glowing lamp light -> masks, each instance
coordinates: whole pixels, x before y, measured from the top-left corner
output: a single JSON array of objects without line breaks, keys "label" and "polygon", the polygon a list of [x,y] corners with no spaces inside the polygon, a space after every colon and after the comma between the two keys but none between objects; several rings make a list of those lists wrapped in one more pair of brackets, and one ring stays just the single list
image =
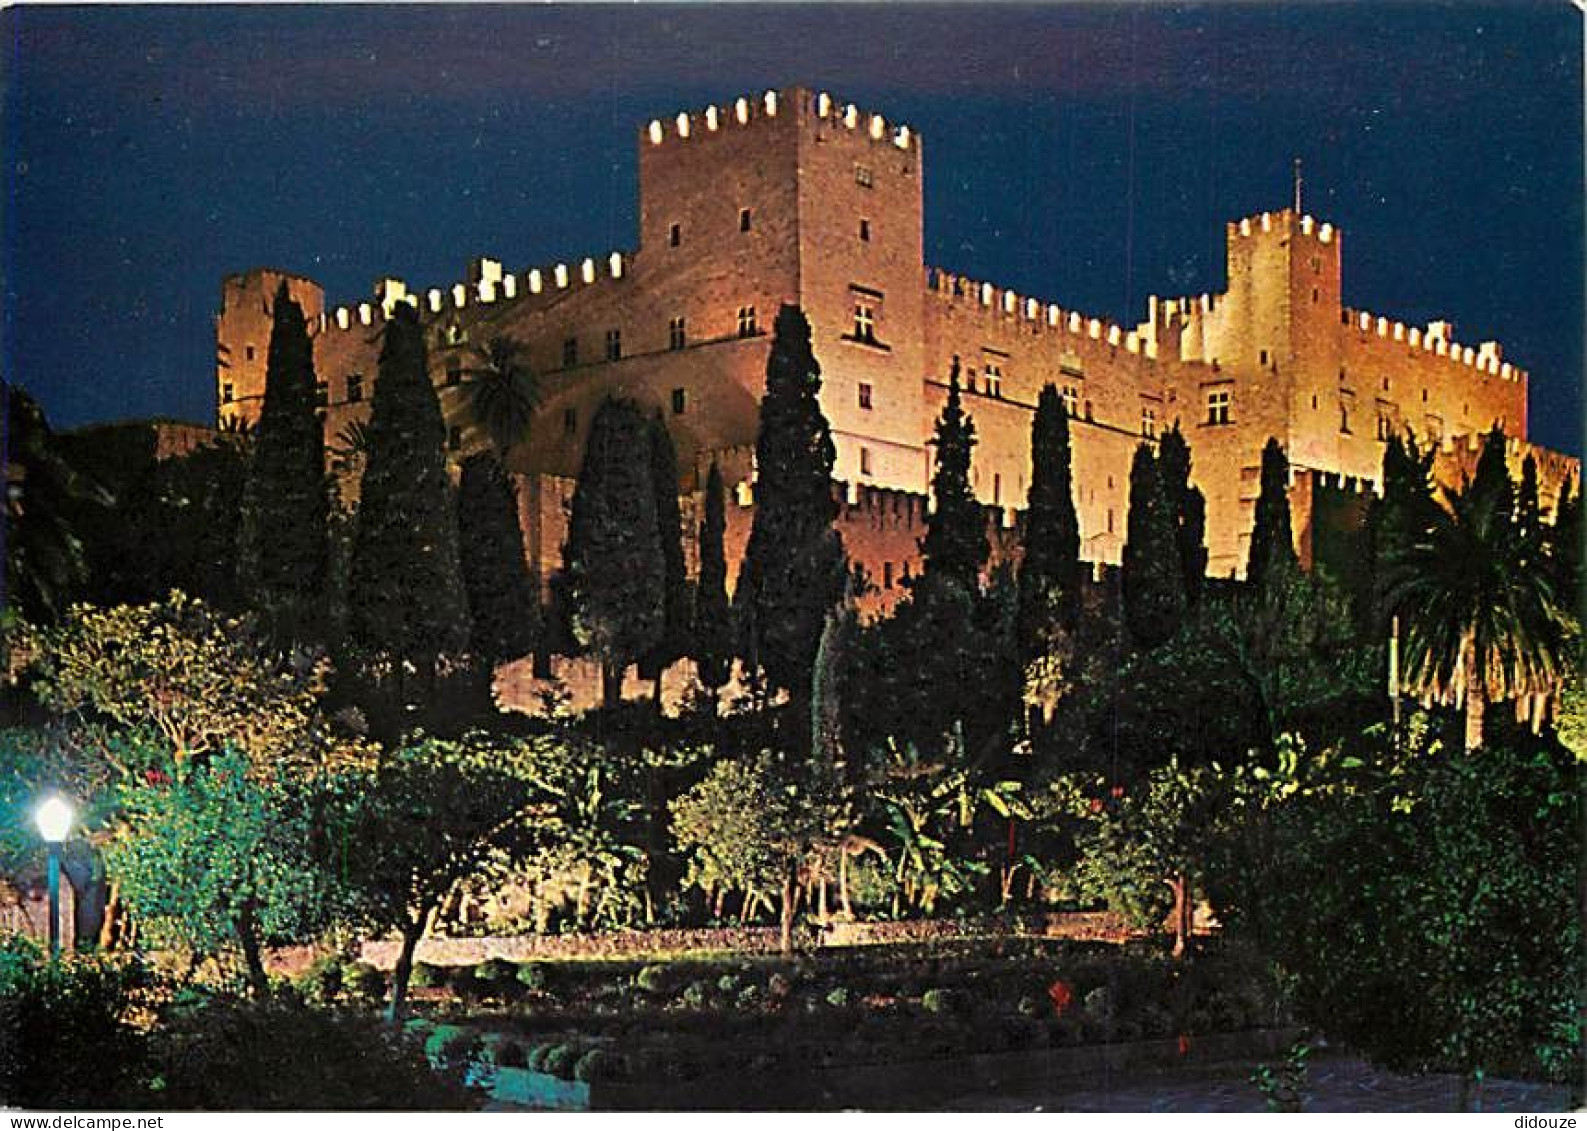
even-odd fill
[{"label": "glowing lamp light", "polygon": [[57,844],[65,840],[68,835],[76,813],[71,804],[59,796],[52,796],[43,801],[37,808],[34,815],[36,825],[42,838],[48,843]]}]

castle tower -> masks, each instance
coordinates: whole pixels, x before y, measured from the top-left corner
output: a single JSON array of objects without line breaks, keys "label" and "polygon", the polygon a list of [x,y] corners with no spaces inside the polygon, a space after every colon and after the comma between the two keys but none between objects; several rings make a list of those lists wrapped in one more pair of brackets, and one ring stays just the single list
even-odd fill
[{"label": "castle tower", "polygon": [[320,319],[324,308],[324,288],[309,278],[275,269],[258,268],[225,277],[221,290],[221,309],[216,321],[216,382],[217,422],[223,425],[230,420],[257,421],[264,393],[268,352],[273,320],[272,304],[282,281],[287,283],[289,294],[298,302],[311,326]]}]

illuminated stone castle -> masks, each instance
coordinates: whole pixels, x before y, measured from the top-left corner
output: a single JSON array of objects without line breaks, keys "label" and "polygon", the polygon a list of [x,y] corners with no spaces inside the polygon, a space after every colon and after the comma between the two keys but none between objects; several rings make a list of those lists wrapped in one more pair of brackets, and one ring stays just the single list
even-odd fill
[{"label": "illuminated stone castle", "polygon": [[544,579],[558,567],[572,482],[595,407],[613,393],[662,411],[679,450],[680,491],[694,497],[712,460],[720,461],[730,486],[729,555],[735,567],[753,504],[752,456],[772,325],[780,303],[797,303],[810,318],[845,503],[840,521],[851,556],[864,564],[885,605],[917,564],[932,457],[928,444],[953,357],[961,358],[966,404],[980,438],[973,465],[976,494],[1007,527],[1026,502],[1031,418],[1040,388],[1054,382],[1071,410],[1076,499],[1086,559],[1115,564],[1122,555],[1132,450],[1178,420],[1192,448],[1195,481],[1207,497],[1209,571],[1222,576],[1244,569],[1263,442],[1277,436],[1293,463],[1297,537],[1306,555],[1315,490],[1369,491],[1380,472],[1384,439],[1402,427],[1440,444],[1448,470],[1467,464],[1479,434],[1498,423],[1513,437],[1512,460],[1536,455],[1547,505],[1577,462],[1527,445],[1527,376],[1491,341],[1461,344],[1447,321],[1416,326],[1341,305],[1342,232],[1328,223],[1284,209],[1228,224],[1226,293],[1150,300],[1143,323],[1127,327],[924,263],[922,137],[908,126],[799,88],[750,97],[649,123],[639,130],[639,236],[636,249],[510,271],[498,259],[475,259],[464,282],[418,291],[393,278],[379,280],[369,301],[327,309],[322,288],[309,278],[262,268],[226,278],[217,325],[219,418],[255,419],[263,393],[272,296],[283,277],[311,323],[329,445],[370,411],[382,323],[396,303],[416,305],[430,336],[432,374],[454,426],[448,442],[459,455],[483,443],[456,410],[457,388],[489,339],[504,334],[521,342],[545,398],[528,437],[508,461],[518,476],[527,552]]}]

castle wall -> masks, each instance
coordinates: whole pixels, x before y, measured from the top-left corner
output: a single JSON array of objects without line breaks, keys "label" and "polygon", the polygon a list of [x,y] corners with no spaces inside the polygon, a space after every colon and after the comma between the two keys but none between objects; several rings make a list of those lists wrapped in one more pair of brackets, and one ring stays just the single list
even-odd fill
[{"label": "castle wall", "polygon": [[[485,443],[463,411],[463,384],[497,334],[518,340],[543,396],[528,437],[507,462],[521,477],[527,552],[544,581],[559,563],[569,496],[589,424],[605,396],[625,396],[662,415],[677,445],[685,514],[694,515],[709,462],[720,459],[729,491],[728,566],[735,576],[752,515],[753,448],[772,328],[780,303],[795,302],[807,313],[823,374],[822,405],[834,431],[844,539],[878,586],[866,609],[885,608],[918,565],[934,428],[954,356],[962,365],[965,407],[978,429],[971,481],[1003,544],[1027,499],[1031,416],[1041,387],[1051,381],[1071,398],[1075,490],[1085,557],[1109,564],[1121,560],[1132,452],[1178,420],[1193,452],[1193,480],[1207,498],[1209,572],[1220,577],[1244,571],[1265,440],[1281,440],[1301,485],[1314,470],[1369,484],[1379,475],[1385,437],[1397,427],[1446,442],[1437,465],[1445,479],[1462,475],[1466,440],[1498,423],[1525,437],[1527,376],[1490,343],[1459,345],[1446,323],[1418,329],[1342,306],[1342,233],[1291,209],[1256,215],[1227,225],[1228,288],[1222,295],[1149,300],[1146,320],[1133,330],[923,265],[923,148],[915,131],[826,94],[797,90],[749,97],[647,123],[639,132],[639,230],[636,250],[512,271],[495,259],[475,259],[460,282],[411,292],[402,279],[379,279],[370,299],[328,311],[313,280],[269,269],[228,277],[217,322],[219,416],[256,419],[268,351],[269,301],[283,278],[309,317],[332,452],[349,424],[368,418],[384,321],[397,302],[416,306],[429,336],[431,364],[457,459]],[[1576,464],[1538,450],[1546,501]]]}]

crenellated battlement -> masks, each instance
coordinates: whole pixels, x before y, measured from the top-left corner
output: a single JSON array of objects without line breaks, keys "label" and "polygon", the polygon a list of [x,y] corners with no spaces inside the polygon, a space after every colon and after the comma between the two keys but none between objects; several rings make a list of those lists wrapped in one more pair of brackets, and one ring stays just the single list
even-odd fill
[{"label": "crenellated battlement", "polygon": [[641,129],[642,143],[652,146],[705,139],[730,129],[750,127],[807,109],[814,121],[833,121],[876,143],[890,145],[900,150],[918,149],[919,136],[909,125],[889,122],[883,114],[863,111],[853,103],[842,103],[827,92],[813,92],[797,87],[782,91],[770,90],[754,96],[740,96],[727,105],[712,105],[699,112],[681,111],[669,117],[653,119]]},{"label": "crenellated battlement", "polygon": [[1402,343],[1406,349],[1448,359],[1450,365],[1476,370],[1511,381],[1525,381],[1528,372],[1502,359],[1502,348],[1498,342],[1490,340],[1479,343],[1476,347],[1461,344],[1454,339],[1452,324],[1447,321],[1432,321],[1424,328],[1413,326],[1367,311],[1344,308],[1341,315],[1342,323],[1353,328],[1359,342]]},{"label": "crenellated battlement", "polygon": [[633,255],[615,250],[602,257],[587,257],[575,262],[559,262],[513,274],[504,271],[500,260],[482,257],[470,262],[469,278],[446,287],[431,287],[422,293],[410,291],[403,280],[388,276],[377,281],[374,290],[375,301],[340,305],[321,314],[318,321],[319,332],[351,331],[390,319],[394,307],[404,303],[429,316],[554,294],[587,286],[623,280],[630,275]]},{"label": "crenellated battlement", "polygon": [[1320,222],[1307,213],[1297,216],[1293,209],[1284,209],[1276,212],[1265,212],[1226,223],[1226,229],[1230,243],[1238,239],[1274,232],[1313,238],[1322,244],[1334,244],[1339,232],[1330,222]]},{"label": "crenellated battlement", "polygon": [[939,268],[928,267],[926,271],[926,290],[942,301],[960,308],[976,310],[990,319],[1017,320],[1026,324],[1036,333],[1047,332],[1092,340],[1152,359],[1157,357],[1156,343],[1136,328],[1123,327],[1111,320],[1088,316],[1078,311],[1066,311],[1057,304],[1019,295],[1016,291],[951,273]]}]

